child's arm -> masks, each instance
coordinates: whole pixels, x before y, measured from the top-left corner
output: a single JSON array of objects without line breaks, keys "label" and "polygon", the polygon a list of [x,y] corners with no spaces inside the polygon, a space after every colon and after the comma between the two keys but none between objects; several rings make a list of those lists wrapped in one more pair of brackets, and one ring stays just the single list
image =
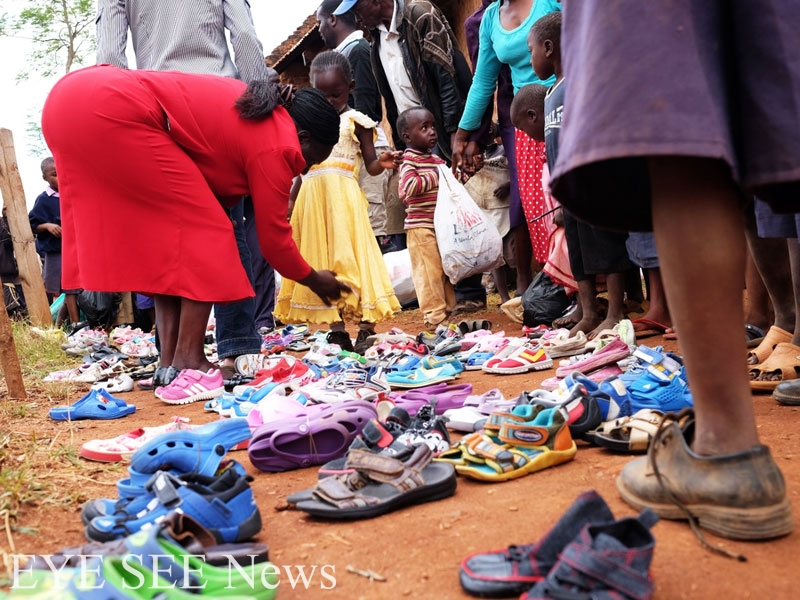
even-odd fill
[{"label": "child's arm", "polygon": [[62,233],[62,230],[60,225],[52,223],[43,223],[38,225],[33,229],[33,233],[39,233],[46,232],[53,236],[53,237],[60,238]]},{"label": "child's arm", "polygon": [[374,131],[355,123],[355,131],[360,144],[362,156],[368,173],[374,176],[379,174],[385,169],[393,169],[399,167],[400,164],[401,152],[395,152],[387,151],[376,157],[376,151],[374,145]]},{"label": "child's arm", "polygon": [[299,175],[294,178],[290,192],[289,200],[288,205],[288,217],[290,221],[291,219],[293,209],[303,181],[302,175]]}]

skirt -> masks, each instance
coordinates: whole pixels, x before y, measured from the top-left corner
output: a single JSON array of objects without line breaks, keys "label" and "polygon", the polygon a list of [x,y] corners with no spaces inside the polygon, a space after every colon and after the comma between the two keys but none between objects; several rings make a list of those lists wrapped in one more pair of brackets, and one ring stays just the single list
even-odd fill
[{"label": "skirt", "polygon": [[584,0],[564,4],[562,35],[564,77],[569,80],[552,193],[578,217],[604,227],[626,230],[648,230],[652,228],[648,156],[678,156],[717,159],[728,165],[734,183],[766,200],[777,212],[800,212],[800,34],[800,3],[780,0]]}]

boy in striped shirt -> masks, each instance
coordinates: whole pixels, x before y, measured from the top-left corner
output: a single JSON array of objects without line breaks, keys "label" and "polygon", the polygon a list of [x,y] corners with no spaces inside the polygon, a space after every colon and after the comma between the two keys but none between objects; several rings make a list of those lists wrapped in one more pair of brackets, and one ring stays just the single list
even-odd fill
[{"label": "boy in striped shirt", "polygon": [[397,131],[406,146],[399,170],[399,195],[406,208],[405,228],[412,267],[412,277],[426,328],[433,333],[440,324],[445,325],[455,306],[455,294],[453,285],[444,273],[434,230],[434,215],[439,187],[439,174],[438,165],[444,165],[446,161],[430,152],[438,145],[433,113],[421,106],[406,110],[399,115],[396,124]]}]

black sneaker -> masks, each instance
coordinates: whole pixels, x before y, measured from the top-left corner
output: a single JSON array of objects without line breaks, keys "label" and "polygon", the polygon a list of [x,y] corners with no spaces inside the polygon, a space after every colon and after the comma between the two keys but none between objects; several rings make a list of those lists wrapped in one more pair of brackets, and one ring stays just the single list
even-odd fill
[{"label": "black sneaker", "polygon": [[343,350],[351,352],[355,352],[351,339],[346,331],[330,331],[326,337],[326,341],[330,344],[336,344]]},{"label": "black sneaker", "polygon": [[366,351],[373,345],[368,339],[370,337],[376,335],[375,331],[371,329],[359,329],[356,340],[354,346],[354,351],[359,354],[363,356]]}]

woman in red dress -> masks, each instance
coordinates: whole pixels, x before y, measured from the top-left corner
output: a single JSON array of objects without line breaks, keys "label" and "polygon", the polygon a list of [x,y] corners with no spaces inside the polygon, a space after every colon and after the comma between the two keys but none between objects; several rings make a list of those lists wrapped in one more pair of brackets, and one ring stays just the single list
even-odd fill
[{"label": "woman in red dress", "polygon": [[338,138],[339,117],[321,93],[311,89],[299,91],[287,109],[280,105],[279,86],[265,82],[244,83],[229,78],[173,72],[135,71],[100,65],[69,73],[54,86],[45,104],[42,119],[43,133],[59,167],[62,192],[63,284],[71,288],[110,291],[133,289],[154,295],[161,348],[160,365],[182,372],[172,384],[156,391],[158,396],[169,403],[188,403],[222,393],[222,377],[204,355],[203,340],[212,303],[236,301],[254,294],[240,261],[231,224],[223,208],[235,204],[245,193],[252,196],[261,248],[266,259],[285,277],[301,282],[327,301],[338,298],[345,288],[330,272],[313,270],[296,249],[287,217],[289,191],[294,177],[327,157]]}]

